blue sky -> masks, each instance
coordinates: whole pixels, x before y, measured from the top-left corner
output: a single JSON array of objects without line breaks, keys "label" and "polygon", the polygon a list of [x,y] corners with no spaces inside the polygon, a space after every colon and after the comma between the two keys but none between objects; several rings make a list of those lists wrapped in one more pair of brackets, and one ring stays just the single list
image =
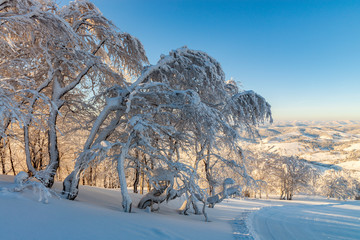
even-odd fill
[{"label": "blue sky", "polygon": [[190,48],[205,51],[220,62],[228,79],[232,77],[243,84],[244,89],[252,89],[265,97],[272,106],[274,120],[360,120],[360,1],[333,0],[266,0],[160,0],[92,0],[107,18],[111,19],[120,30],[128,32],[140,39],[144,46],[151,64],[155,64],[162,53],[166,54],[171,50],[186,45]]}]

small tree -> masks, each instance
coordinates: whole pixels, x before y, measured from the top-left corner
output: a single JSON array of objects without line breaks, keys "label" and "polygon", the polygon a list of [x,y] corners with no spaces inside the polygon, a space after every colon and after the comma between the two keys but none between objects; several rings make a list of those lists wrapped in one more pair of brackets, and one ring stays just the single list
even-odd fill
[{"label": "small tree", "polygon": [[331,169],[326,172],[319,180],[320,188],[321,193],[330,198],[335,198],[345,200],[345,199],[354,198],[359,195],[358,182],[343,170],[337,170]]},{"label": "small tree", "polygon": [[278,188],[280,193],[280,199],[292,200],[294,194],[309,187],[309,184],[316,170],[304,161],[296,157],[291,157],[279,156],[273,155],[265,161],[268,176],[267,181],[270,186]]}]

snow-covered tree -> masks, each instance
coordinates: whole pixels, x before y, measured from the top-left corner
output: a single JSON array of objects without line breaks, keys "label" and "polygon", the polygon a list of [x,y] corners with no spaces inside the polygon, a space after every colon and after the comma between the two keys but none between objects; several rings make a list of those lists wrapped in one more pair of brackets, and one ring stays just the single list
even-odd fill
[{"label": "snow-covered tree", "polygon": [[[74,1],[60,9],[53,1],[17,0],[1,1],[0,7],[2,36],[2,44],[1,48],[3,54],[1,67],[6,68],[1,77],[18,82],[24,81],[28,84],[32,82],[33,97],[29,96],[26,105],[30,108],[23,122],[27,164],[30,172],[38,178],[47,186],[52,186],[55,173],[59,165],[59,156],[57,131],[58,129],[57,120],[62,107],[73,97],[88,97],[79,93],[90,88],[99,92],[109,86],[116,84],[123,85],[126,74],[137,74],[141,72],[143,63],[147,61],[142,45],[137,39],[126,33],[119,32],[113,24],[101,14],[99,10],[90,1]],[[29,128],[34,120],[34,110],[40,107],[38,97],[40,93],[45,95],[52,101],[47,110],[47,124],[46,129],[48,133],[49,162],[45,170],[38,171],[32,166],[29,142]],[[21,101],[17,108],[21,108],[25,103]],[[6,127],[6,118],[2,125]]]},{"label": "snow-covered tree", "polygon": [[[191,114],[194,121],[189,124],[183,124],[183,130],[193,136],[194,145],[193,154],[195,158],[194,166],[198,167],[200,163],[203,165],[205,178],[208,183],[210,196],[214,194],[214,189],[216,185],[221,185],[223,179],[214,179],[214,169],[222,165],[229,166],[243,177],[247,175],[242,166],[243,163],[232,165],[234,162],[225,157],[225,150],[227,156],[232,155],[233,158],[241,161],[241,155],[237,143],[237,136],[238,131],[245,131],[252,134],[254,127],[267,120],[271,121],[270,108],[269,104],[260,96],[252,91],[240,91],[234,81],[225,82],[225,76],[219,63],[214,59],[202,52],[190,50],[185,47],[169,54],[177,60],[168,63],[153,74],[154,81],[160,81],[168,84],[174,88],[187,89],[191,89],[198,93],[201,101],[204,105],[203,115]],[[208,112],[210,116],[204,115]]]},{"label": "snow-covered tree", "polygon": [[[154,164],[155,170],[160,167],[176,173],[177,190],[172,191],[190,191],[189,195],[193,194],[202,195],[201,199],[206,202],[206,194],[197,184],[197,173],[199,162],[203,160],[206,155],[204,150],[216,146],[218,142],[227,142],[230,149],[237,150],[235,143],[237,139],[237,128],[248,127],[250,123],[254,125],[270,117],[270,107],[263,98],[253,92],[237,93],[233,95],[225,89],[227,85],[219,63],[204,52],[196,51],[184,47],[171,52],[167,57],[163,55],[156,65],[146,67],[142,74],[133,84],[126,88],[116,87],[109,89],[107,103],[97,119],[88,138],[83,151],[77,160],[74,172],[64,182],[64,192],[70,200],[77,196],[77,188],[81,174],[91,161],[97,160],[101,157],[109,157],[99,153],[114,151],[112,156],[117,158],[119,178],[123,195],[123,206],[125,211],[131,211],[131,200],[127,194],[124,163],[134,161],[136,165],[143,164],[131,155],[135,149],[149,156]],[[241,173],[244,168],[233,161],[222,156],[208,152],[208,156],[212,155],[230,167],[239,168]],[[234,120],[251,115],[253,120],[243,120],[239,123]],[[150,179],[152,170],[147,166],[143,166]],[[195,152],[195,161],[187,157]],[[155,188],[157,183],[152,181]],[[253,103],[253,110],[249,107]],[[113,140],[114,135],[118,136]],[[222,97],[212,97],[221,95]],[[196,150],[199,147],[203,149]]]},{"label": "snow-covered tree", "polygon": [[268,194],[268,185],[267,180],[268,182],[269,176],[268,167],[266,163],[268,160],[266,154],[257,152],[256,150],[251,151],[244,149],[243,154],[244,154],[248,164],[247,163],[249,173],[251,176],[255,181],[254,183],[254,187],[250,189],[246,189],[248,195],[253,195],[249,192],[253,191],[255,199],[257,197],[257,193],[258,195],[261,199],[264,191],[266,195],[267,198]]},{"label": "snow-covered tree", "polygon": [[[0,110],[4,113],[0,121],[0,132],[4,137],[11,123],[16,122],[23,126],[26,161],[29,172],[46,186],[51,187],[60,164],[59,130],[64,133],[69,130],[67,126],[74,124],[65,121],[60,123],[61,116],[70,116],[80,122],[85,118],[90,131],[76,161],[74,169],[64,181],[64,195],[71,200],[77,196],[80,178],[87,168],[106,163],[116,163],[118,176],[122,194],[124,211],[131,212],[132,202],[127,190],[126,172],[133,168],[141,169],[154,189],[167,195],[167,201],[186,193],[191,203],[197,199],[205,204],[217,203],[229,194],[236,191],[236,187],[223,189],[217,195],[213,188],[224,183],[228,176],[216,176],[216,169],[225,168],[245,179],[249,179],[239,146],[239,132],[253,133],[257,125],[266,121],[272,121],[270,107],[263,97],[251,91],[241,91],[233,81],[225,82],[225,75],[219,63],[207,54],[184,47],[170,52],[168,56],[163,55],[156,65],[142,67],[147,60],[142,44],[129,34],[121,32],[88,0],[76,0],[59,9],[53,0],[42,1],[30,0],[0,0],[0,27],[3,34],[0,38],[0,65],[1,73],[0,98],[5,99],[0,105]],[[47,140],[40,143],[48,145],[47,165],[40,168],[34,159],[40,146],[37,142],[37,136],[45,137],[39,131],[47,132]],[[208,185],[206,190],[200,183],[204,175]],[[162,168],[169,174],[158,174]],[[139,156],[143,156],[148,161],[142,161]]]},{"label": "snow-covered tree", "polygon": [[266,170],[267,177],[265,178],[268,186],[280,193],[280,199],[292,200],[293,196],[300,191],[309,188],[311,183],[312,179],[317,172],[318,171],[305,161],[294,156],[290,157],[285,156],[281,156],[273,154],[265,154],[263,166]]},{"label": "snow-covered tree", "polygon": [[320,186],[320,194],[322,194],[329,198],[334,198],[344,200],[351,198],[354,198],[359,195],[359,188],[358,190],[359,185],[358,181],[350,176],[346,171],[342,170],[336,170],[332,169],[327,171],[322,175],[318,182]]}]

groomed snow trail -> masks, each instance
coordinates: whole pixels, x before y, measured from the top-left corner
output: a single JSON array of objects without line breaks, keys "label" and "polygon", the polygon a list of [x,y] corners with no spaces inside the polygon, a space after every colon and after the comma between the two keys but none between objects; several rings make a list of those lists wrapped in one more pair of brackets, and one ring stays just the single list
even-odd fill
[{"label": "groomed snow trail", "polygon": [[360,201],[346,201],[342,202],[338,201],[334,203],[329,202],[318,205],[309,202],[305,204],[300,202],[294,203],[290,201],[284,201],[284,205],[272,207],[264,208],[250,215],[250,219],[252,224],[252,231],[255,239],[274,240],[290,239],[295,240],[319,240],[324,239],[341,240],[356,240],[360,239]]}]

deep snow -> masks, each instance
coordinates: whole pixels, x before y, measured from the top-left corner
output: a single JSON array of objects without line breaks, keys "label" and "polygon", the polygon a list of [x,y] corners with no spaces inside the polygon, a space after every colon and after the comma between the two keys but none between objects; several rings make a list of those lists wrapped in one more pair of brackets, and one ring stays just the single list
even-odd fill
[{"label": "deep snow", "polygon": [[[37,240],[48,239],[108,239],[206,239],[295,239],[360,239],[360,201],[338,201],[321,198],[305,198],[293,201],[241,199],[229,199],[220,204],[216,205],[215,209],[207,209],[211,222],[204,222],[203,216],[189,215],[190,216],[179,215],[176,210],[182,204],[181,199],[161,205],[158,212],[149,213],[145,210],[133,208],[134,212],[130,214],[122,212],[120,191],[85,186],[81,186],[79,196],[75,202],[52,197],[47,205],[37,201],[38,197],[30,189],[20,193],[7,191],[13,186],[13,177],[5,176],[0,176],[0,239],[32,239]],[[135,206],[142,195],[131,194]],[[56,188],[60,189],[60,184],[56,184]]]}]

